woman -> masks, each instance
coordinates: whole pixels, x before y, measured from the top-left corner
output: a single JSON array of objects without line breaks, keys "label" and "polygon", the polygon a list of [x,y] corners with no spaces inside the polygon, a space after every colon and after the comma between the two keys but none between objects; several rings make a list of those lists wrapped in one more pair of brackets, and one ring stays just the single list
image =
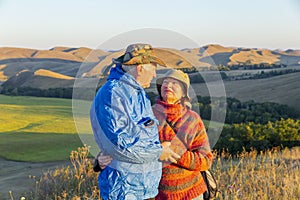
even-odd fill
[{"label": "woman", "polygon": [[199,115],[195,112],[191,110],[191,105],[188,93],[190,82],[188,75],[179,70],[174,70],[172,69],[156,81],[159,97],[153,107],[154,114],[159,121],[159,132],[160,142],[170,142],[170,146],[173,151],[181,156],[177,161],[177,163],[163,163],[162,177],[159,186],[159,193],[155,199],[158,200],[182,200],[201,199],[203,194],[206,190],[205,183],[200,172],[208,169],[211,165],[213,157],[204,125]]},{"label": "woman", "polygon": [[[195,112],[191,110],[190,98],[188,94],[188,90],[190,85],[190,81],[188,75],[179,70],[170,69],[162,77],[157,79],[156,83],[159,95],[153,108],[154,115],[158,119],[159,123],[158,129],[160,142],[164,145],[169,145],[171,149],[181,157],[177,160],[164,158],[170,162],[163,161],[162,175],[159,186],[159,192],[155,199],[158,200],[198,200],[202,199],[202,195],[206,190],[206,186],[200,171],[204,171],[210,168],[213,157],[204,125],[199,115]],[[109,156],[98,156],[101,168],[103,168],[112,161]]]}]

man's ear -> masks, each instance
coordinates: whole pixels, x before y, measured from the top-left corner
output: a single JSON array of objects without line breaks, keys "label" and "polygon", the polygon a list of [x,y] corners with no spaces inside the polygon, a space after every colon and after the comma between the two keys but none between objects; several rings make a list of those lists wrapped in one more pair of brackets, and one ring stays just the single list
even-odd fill
[{"label": "man's ear", "polygon": [[140,75],[144,69],[143,65],[137,65],[136,70],[137,75]]}]

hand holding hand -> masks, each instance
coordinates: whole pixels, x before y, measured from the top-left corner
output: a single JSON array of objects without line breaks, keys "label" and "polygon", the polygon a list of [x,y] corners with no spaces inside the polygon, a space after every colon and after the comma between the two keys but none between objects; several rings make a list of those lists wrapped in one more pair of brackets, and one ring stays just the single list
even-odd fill
[{"label": "hand holding hand", "polygon": [[160,160],[166,162],[177,163],[177,160],[180,159],[180,156],[170,149],[171,142],[164,142],[160,145],[162,145],[162,153],[159,159]]},{"label": "hand holding hand", "polygon": [[108,155],[105,155],[105,154],[101,152],[101,154],[100,152],[97,156],[97,159],[101,169],[103,170],[106,166],[110,164],[113,159],[113,158]]}]

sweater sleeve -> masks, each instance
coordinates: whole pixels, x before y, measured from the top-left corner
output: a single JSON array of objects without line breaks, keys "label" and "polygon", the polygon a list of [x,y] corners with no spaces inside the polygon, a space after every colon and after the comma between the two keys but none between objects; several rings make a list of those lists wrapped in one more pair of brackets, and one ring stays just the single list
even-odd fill
[{"label": "sweater sleeve", "polygon": [[[188,131],[195,134],[191,134],[187,133],[185,138],[184,139],[180,139],[177,137],[172,141],[172,145],[174,141],[174,143],[178,148],[179,146],[179,139],[180,141],[184,140],[181,145],[181,149],[185,150],[181,152],[181,158],[177,161],[177,165],[178,165],[189,170],[202,171],[204,171],[210,168],[212,163],[213,157],[213,155],[211,151],[208,137],[204,126],[202,120],[200,120],[199,123]],[[182,147],[184,143],[185,147]]]}]

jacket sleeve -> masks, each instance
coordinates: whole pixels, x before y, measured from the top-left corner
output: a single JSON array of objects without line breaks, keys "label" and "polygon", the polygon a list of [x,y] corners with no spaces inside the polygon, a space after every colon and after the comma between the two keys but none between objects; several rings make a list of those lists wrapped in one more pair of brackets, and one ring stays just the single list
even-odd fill
[{"label": "jacket sleeve", "polygon": [[[159,140],[156,120],[153,115],[145,116],[139,120],[137,120],[138,115],[136,109],[143,109],[145,105],[142,104],[146,102],[138,102],[138,99],[129,99],[117,93],[110,97],[108,96],[101,96],[96,98],[91,110],[91,118],[95,118],[92,123],[95,138],[100,148],[115,159],[126,162],[137,163],[144,163],[151,162],[158,159],[161,154],[162,148]],[[101,106],[97,106],[97,101],[102,101]],[[149,120],[154,122],[149,124],[148,125]],[[139,105],[138,107],[134,107],[134,105]],[[95,116],[92,116],[93,111]]]},{"label": "jacket sleeve", "polygon": [[[172,140],[172,146],[178,149],[181,149],[181,154],[180,152],[181,158],[177,161],[177,165],[190,170],[200,171],[204,171],[210,168],[212,164],[213,156],[212,152],[211,151],[209,142],[208,137],[206,133],[205,128],[202,121],[200,121],[195,127],[194,125],[192,130],[190,131],[194,133],[193,135],[192,133],[191,139],[187,138],[183,139],[178,139],[180,138],[176,137]],[[190,142],[187,141],[190,140]],[[174,150],[177,151],[179,150]]]}]

